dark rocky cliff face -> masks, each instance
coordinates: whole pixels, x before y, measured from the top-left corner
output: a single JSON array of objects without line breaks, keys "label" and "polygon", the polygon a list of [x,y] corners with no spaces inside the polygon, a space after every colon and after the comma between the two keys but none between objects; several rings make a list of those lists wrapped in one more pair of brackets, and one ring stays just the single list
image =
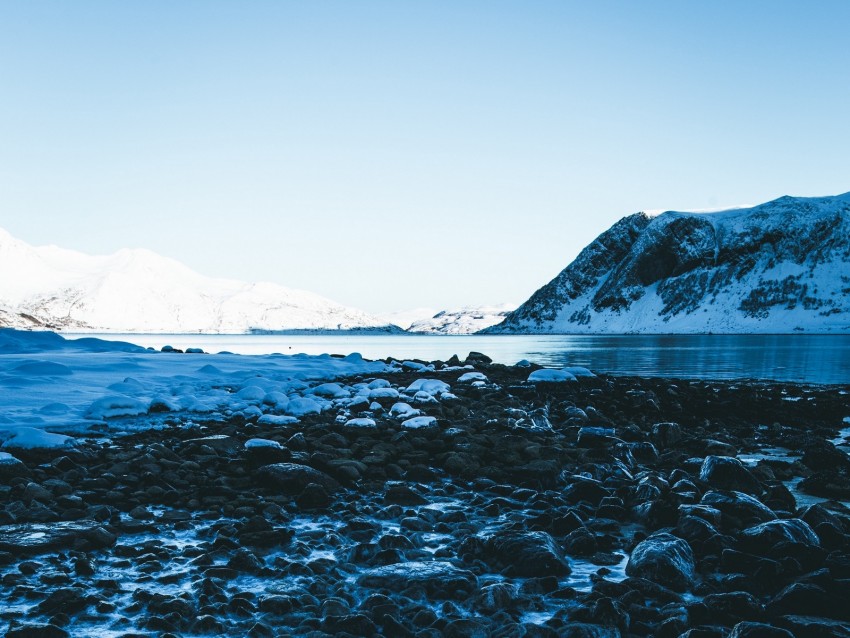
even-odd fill
[{"label": "dark rocky cliff face", "polygon": [[753,208],[706,214],[668,212],[652,219],[642,212],[623,218],[584,249],[568,267],[489,332],[731,332],[850,331],[850,194],[836,197],[806,198],[783,197]]}]

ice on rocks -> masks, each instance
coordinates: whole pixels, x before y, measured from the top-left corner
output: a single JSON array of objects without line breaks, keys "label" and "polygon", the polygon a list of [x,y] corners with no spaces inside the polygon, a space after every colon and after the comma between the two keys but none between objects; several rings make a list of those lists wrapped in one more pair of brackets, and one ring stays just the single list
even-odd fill
[{"label": "ice on rocks", "polygon": [[338,384],[329,382],[321,384],[311,389],[309,393],[326,398],[346,398],[350,396],[350,392]]},{"label": "ice on rocks", "polygon": [[387,399],[395,399],[399,397],[399,393],[396,389],[389,387],[383,387],[381,388],[372,389],[369,393],[368,397],[370,400]]},{"label": "ice on rocks", "polygon": [[408,418],[421,415],[421,411],[404,402],[395,403],[389,410],[390,416],[397,418]]},{"label": "ice on rocks", "polygon": [[591,378],[597,376],[588,369],[584,367],[576,366],[569,366],[562,368],[564,371],[569,373],[576,377],[586,377]]},{"label": "ice on rocks", "polygon": [[322,410],[322,406],[316,401],[310,398],[302,397],[296,397],[290,400],[285,410],[288,415],[298,417],[305,416],[311,414],[320,414]]},{"label": "ice on rocks", "polygon": [[531,373],[528,378],[527,381],[531,383],[546,382],[561,382],[574,381],[576,380],[576,376],[566,370],[556,369],[540,369]]},{"label": "ice on rocks", "polygon": [[413,394],[424,393],[433,396],[437,396],[445,392],[449,392],[451,388],[448,383],[435,379],[421,378],[416,380],[406,388],[405,392],[408,394]]},{"label": "ice on rocks", "polygon": [[258,419],[257,423],[263,425],[281,426],[294,424],[299,422],[298,418],[294,416],[265,414]]},{"label": "ice on rocks", "polygon": [[246,449],[266,448],[283,449],[280,443],[276,441],[268,439],[260,438],[253,438],[246,441],[244,445]]},{"label": "ice on rocks", "polygon": [[402,427],[409,429],[423,429],[437,427],[437,421],[435,417],[429,416],[418,416],[406,420],[401,423]]},{"label": "ice on rocks", "polygon": [[488,380],[486,376],[483,373],[475,371],[477,372],[469,372],[462,375],[457,379],[457,382],[462,383],[471,383],[476,381],[480,381],[487,382]]},{"label": "ice on rocks", "polygon": [[373,390],[381,388],[386,388],[391,387],[391,383],[384,379],[375,379],[367,384],[366,386],[369,390]]},{"label": "ice on rocks", "polygon": [[354,418],[346,421],[344,426],[355,428],[374,429],[377,427],[376,423],[373,419],[369,418]]},{"label": "ice on rocks", "polygon": [[263,401],[266,395],[266,391],[261,387],[254,385],[250,385],[239,390],[236,394],[238,398],[244,401],[257,402]]},{"label": "ice on rocks", "polygon": [[5,449],[55,449],[75,446],[75,441],[72,437],[60,434],[48,432],[40,429],[29,427],[16,427],[7,429],[0,429],[0,438],[4,439],[1,447]]},{"label": "ice on rocks", "polygon": [[138,416],[148,412],[149,403],[131,397],[115,395],[117,396],[107,396],[97,400],[92,404],[86,414],[87,418],[98,420],[110,418]]}]

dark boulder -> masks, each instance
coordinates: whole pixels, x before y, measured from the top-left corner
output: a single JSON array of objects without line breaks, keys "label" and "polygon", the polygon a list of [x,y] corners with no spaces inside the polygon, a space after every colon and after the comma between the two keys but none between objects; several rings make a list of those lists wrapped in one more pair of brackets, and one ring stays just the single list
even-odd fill
[{"label": "dark boulder", "polygon": [[760,483],[746,467],[736,458],[725,456],[707,456],[701,466],[699,478],[715,489],[736,491],[758,496],[762,490]]},{"label": "dark boulder", "polygon": [[531,577],[555,575],[568,575],[571,570],[554,540],[547,532],[518,532],[508,531],[497,533],[487,540],[484,551],[489,563],[499,569],[503,569],[507,575],[515,577]]},{"label": "dark boulder", "polygon": [[467,599],[478,590],[477,578],[472,572],[460,569],[447,562],[434,561],[432,562],[405,562],[382,566],[368,570],[359,577],[358,583],[365,587],[382,588],[394,591],[403,591],[414,587],[423,589],[428,595],[436,598]]},{"label": "dark boulder", "polygon": [[626,573],[630,576],[645,578],[651,581],[662,584],[675,591],[685,591],[694,585],[695,567],[695,560],[691,548],[687,542],[677,537],[667,533],[657,533],[638,544],[632,552],[626,567]]},{"label": "dark boulder", "polygon": [[329,493],[337,492],[340,488],[340,484],[333,478],[325,473],[308,466],[294,463],[278,463],[260,467],[256,473],[256,478],[259,485],[268,487],[288,495],[299,495],[309,484],[315,484],[322,487]]}]

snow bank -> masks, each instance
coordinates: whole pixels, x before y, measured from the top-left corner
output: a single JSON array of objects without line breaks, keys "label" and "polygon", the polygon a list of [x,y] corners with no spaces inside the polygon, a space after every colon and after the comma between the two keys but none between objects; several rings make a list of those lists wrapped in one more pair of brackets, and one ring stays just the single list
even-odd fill
[{"label": "snow bank", "polygon": [[74,439],[68,436],[47,432],[40,429],[29,427],[14,427],[16,428],[3,429],[0,433],[4,436],[9,436],[4,441],[1,447],[5,449],[54,449],[59,448],[72,447],[75,443]]},{"label": "snow bank", "polygon": [[[0,440],[9,443],[22,426],[42,432],[38,441],[30,435],[32,441],[41,445],[65,445],[67,440],[46,436],[45,429],[57,432],[85,432],[94,422],[123,417],[145,417],[149,414],[185,412],[227,416],[238,413],[264,424],[275,425],[296,422],[299,417],[320,412],[333,406],[332,401],[349,401],[350,391],[332,380],[350,375],[378,376],[398,369],[381,362],[365,361],[358,353],[342,358],[326,356],[284,355],[245,356],[229,354],[204,355],[205,366],[198,366],[198,356],[150,351],[131,344],[95,339],[66,340],[55,333],[0,329]],[[319,394],[308,394],[312,385],[320,388]],[[123,422],[122,429],[137,427],[131,422]],[[28,439],[15,437],[18,445]],[[137,425],[141,427],[148,423],[146,418]]]}]

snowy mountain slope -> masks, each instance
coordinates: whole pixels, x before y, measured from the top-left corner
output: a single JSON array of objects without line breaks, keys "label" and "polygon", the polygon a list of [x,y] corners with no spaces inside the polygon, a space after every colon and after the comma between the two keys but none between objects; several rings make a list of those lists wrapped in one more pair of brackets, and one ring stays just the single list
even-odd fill
[{"label": "snowy mountain slope", "polygon": [[377,316],[382,320],[389,324],[394,325],[406,330],[414,323],[421,320],[429,319],[439,312],[437,309],[428,307],[413,308],[415,309],[404,310],[382,314]]},{"label": "snowy mountain slope", "polygon": [[428,318],[415,321],[409,326],[408,331],[413,333],[436,334],[472,334],[499,323],[504,320],[508,313],[515,308],[516,304],[503,304],[495,306],[466,307],[458,309],[441,311]]},{"label": "snowy mountain slope", "polygon": [[700,214],[668,211],[654,218],[640,212],[622,219],[585,248],[569,266],[488,333],[843,333],[850,332],[850,193],[833,197],[811,198],[784,197],[755,207]]},{"label": "snowy mountain slope", "polygon": [[204,277],[175,260],[141,249],[123,249],[109,256],[91,256],[53,246],[34,247],[14,238],[0,228],[0,324],[16,327],[34,326],[128,332],[193,332],[238,333],[254,330],[327,330],[380,329],[395,330],[379,319],[358,310],[346,307],[311,293],[267,283],[250,283]]}]

